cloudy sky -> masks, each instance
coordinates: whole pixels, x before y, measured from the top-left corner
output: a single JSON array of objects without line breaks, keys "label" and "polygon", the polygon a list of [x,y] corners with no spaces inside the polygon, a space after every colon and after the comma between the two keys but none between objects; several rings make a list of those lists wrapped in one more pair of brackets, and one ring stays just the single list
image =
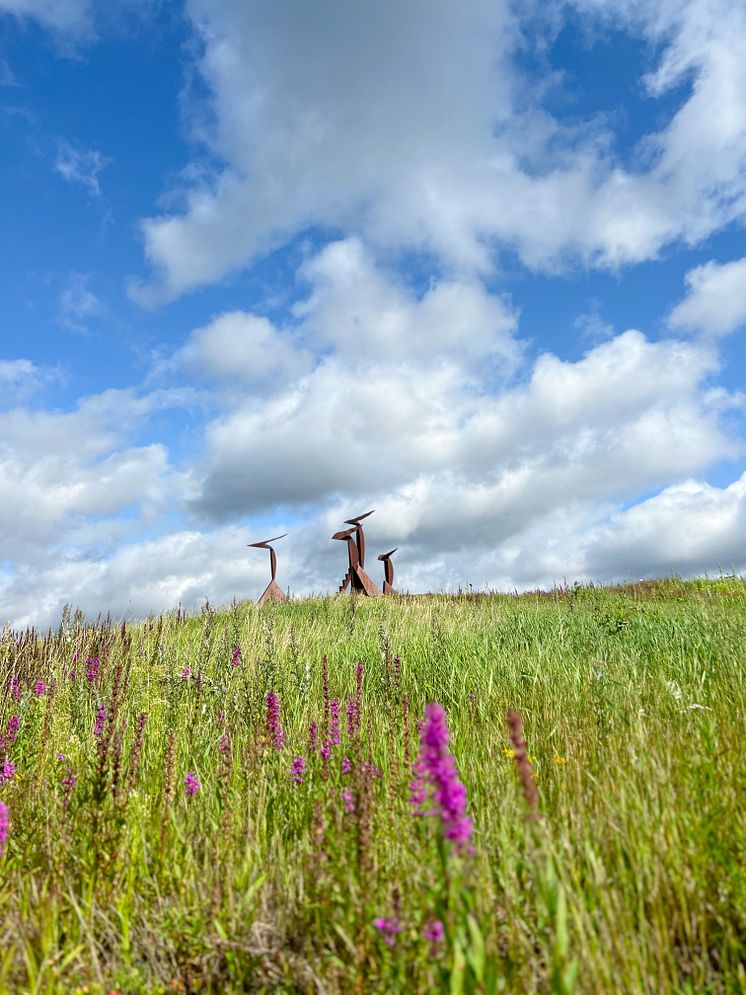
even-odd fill
[{"label": "cloudy sky", "polygon": [[126,617],[258,595],[268,578],[267,554],[245,545],[281,532],[278,581],[297,593],[334,591],[346,568],[345,549],[329,539],[344,518],[375,508],[368,530],[370,573],[382,580],[376,553],[398,545],[396,586],[409,591],[517,587],[746,570],[746,232],[746,7],[741,0],[461,0],[457,3],[327,0],[0,0],[0,623],[54,625],[64,604]]}]

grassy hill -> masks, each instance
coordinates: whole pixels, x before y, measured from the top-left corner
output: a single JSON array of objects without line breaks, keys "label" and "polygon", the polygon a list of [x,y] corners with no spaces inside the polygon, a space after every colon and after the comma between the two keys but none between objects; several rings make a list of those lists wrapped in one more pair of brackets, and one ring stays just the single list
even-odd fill
[{"label": "grassy hill", "polygon": [[[718,581],[648,583],[620,589],[580,588],[520,596],[430,596],[368,600],[325,598],[257,608],[250,602],[184,619],[176,613],[135,626],[84,623],[69,617],[47,638],[6,630],[0,642],[0,844],[0,992],[378,992],[731,993],[746,991],[746,692],[746,586],[736,578]],[[444,706],[449,742],[433,710],[421,729],[428,702]]]}]

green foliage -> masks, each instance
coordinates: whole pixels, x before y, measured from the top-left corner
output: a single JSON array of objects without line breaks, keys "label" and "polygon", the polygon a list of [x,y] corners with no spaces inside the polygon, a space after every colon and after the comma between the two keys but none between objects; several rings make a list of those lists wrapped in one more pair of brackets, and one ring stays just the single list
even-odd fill
[{"label": "green foliage", "polygon": [[[168,616],[126,629],[87,624],[67,607],[60,628],[45,639],[5,631],[0,642],[0,735],[17,714],[21,728],[3,753],[18,769],[0,788],[11,819],[5,857],[0,858],[0,993],[340,992],[585,993],[734,993],[746,991],[746,809],[746,699],[743,678],[746,589],[736,578],[707,582],[660,581],[618,590],[584,587],[518,597],[464,595],[377,599],[331,598],[217,610],[208,604],[193,619]],[[414,817],[408,800],[420,720],[430,700],[446,707],[451,743],[474,823],[473,851],[453,852],[436,817]],[[529,821],[504,722],[508,707],[521,712],[531,767],[539,789],[541,819]],[[317,723],[320,742],[328,732],[322,658],[327,659],[328,697],[341,701],[341,742],[328,761],[309,749],[310,723]],[[266,727],[266,693],[277,693],[285,744],[277,750]],[[346,704],[355,697],[358,660],[364,664],[359,734],[346,728]],[[388,936],[373,925],[377,917],[395,918],[401,930]],[[185,795],[184,778],[191,770],[202,785],[193,797]],[[303,784],[291,780],[293,757],[305,758]],[[442,940],[422,935],[432,920],[443,924]],[[88,681],[87,658],[100,659],[99,676]],[[93,735],[98,708],[107,710],[100,736]],[[20,681],[20,699],[11,695],[14,676]]]}]

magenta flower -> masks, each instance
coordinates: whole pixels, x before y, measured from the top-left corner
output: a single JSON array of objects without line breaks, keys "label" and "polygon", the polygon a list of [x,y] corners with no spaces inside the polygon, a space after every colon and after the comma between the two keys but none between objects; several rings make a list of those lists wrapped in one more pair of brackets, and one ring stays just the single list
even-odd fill
[{"label": "magenta flower", "polygon": [[396,935],[402,932],[404,928],[397,916],[391,917],[378,917],[374,920],[373,925],[382,935],[383,940],[390,946],[394,946]]},{"label": "magenta flower", "polygon": [[329,745],[333,747],[339,745],[341,741],[339,722],[340,716],[340,702],[336,699],[330,700],[330,714],[331,718],[329,736]]},{"label": "magenta flower", "polygon": [[6,758],[0,768],[0,784],[12,780],[16,773],[16,765]]},{"label": "magenta flower", "polygon": [[201,785],[197,775],[193,770],[187,773],[184,779],[185,791],[185,795],[188,797],[193,797],[200,790]]},{"label": "magenta flower", "polygon": [[292,764],[290,773],[292,779],[296,784],[300,784],[304,783],[305,765],[306,767],[304,756],[296,756]]},{"label": "magenta flower", "polygon": [[68,797],[77,784],[77,779],[75,774],[72,769],[68,769],[66,775],[60,780],[63,787],[64,793]]},{"label": "magenta flower", "polygon": [[439,920],[430,917],[422,932],[422,936],[428,941],[433,944],[437,944],[443,941],[444,935],[444,924]]},{"label": "magenta flower", "polygon": [[341,795],[343,807],[346,813],[350,814],[354,814],[356,810],[355,797],[351,788],[346,787],[342,789]]},{"label": "magenta flower", "polygon": [[8,722],[6,733],[6,741],[7,745],[13,744],[16,740],[20,725],[20,719],[18,715],[14,714],[11,717]]},{"label": "magenta flower", "polygon": [[6,847],[9,831],[9,816],[7,807],[4,802],[0,801],[0,857],[4,856],[6,852]]},{"label": "magenta flower", "polygon": [[285,735],[279,720],[279,701],[275,691],[269,691],[266,697],[266,724],[267,736],[278,750],[283,748],[285,740]]},{"label": "magenta flower", "polygon": [[424,764],[418,756],[412,764],[413,778],[409,783],[410,793],[410,803],[413,807],[413,814],[419,816],[425,815],[424,806],[428,797],[427,772]]},{"label": "magenta flower", "polygon": [[241,649],[240,644],[237,644],[234,649],[232,655],[230,665],[234,668],[239,665],[242,661],[242,653]]},{"label": "magenta flower", "polygon": [[448,751],[449,737],[445,711],[440,704],[433,703],[426,705],[424,722],[421,729],[420,741],[421,745],[419,760],[424,769],[422,773],[430,786],[435,804],[434,814],[441,816],[444,837],[461,846],[470,838],[473,826],[472,820],[465,815],[467,794],[465,786],[460,782],[454,758]]},{"label": "magenta flower", "polygon": [[94,727],[94,736],[99,736],[102,734],[107,714],[107,710],[106,706],[102,705],[97,709],[96,719]]},{"label": "magenta flower", "polygon": [[44,681],[40,679],[36,684],[33,689],[33,693],[38,697],[43,696],[46,690],[46,686]]},{"label": "magenta flower", "polygon": [[191,673],[189,666],[184,666],[182,670],[181,676],[182,680],[186,681],[190,679]]},{"label": "magenta flower", "polygon": [[100,667],[100,661],[98,657],[91,657],[89,656],[87,660],[87,667],[86,676],[89,683],[93,683],[98,679]]},{"label": "magenta flower", "polygon": [[13,675],[11,682],[11,698],[14,700],[20,700],[21,696],[21,691],[20,680],[17,675]]},{"label": "magenta flower", "polygon": [[343,756],[341,763],[341,771],[343,775],[348,775],[352,770],[352,763],[349,757]]},{"label": "magenta flower", "polygon": [[316,748],[318,740],[318,726],[316,722],[311,722],[309,728],[309,752],[313,753]]}]

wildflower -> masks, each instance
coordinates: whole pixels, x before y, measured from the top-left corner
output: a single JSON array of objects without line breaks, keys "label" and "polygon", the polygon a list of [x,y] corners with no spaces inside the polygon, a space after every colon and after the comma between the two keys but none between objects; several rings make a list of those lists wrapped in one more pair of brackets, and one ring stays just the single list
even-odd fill
[{"label": "wildflower", "polygon": [[86,676],[89,683],[93,683],[98,679],[100,667],[100,661],[98,657],[91,657],[89,656],[87,660],[87,665]]},{"label": "wildflower", "polygon": [[426,778],[426,769],[421,759],[417,758],[412,765],[412,769],[414,776],[409,785],[410,791],[410,804],[413,806],[414,814],[420,816],[425,814],[423,808],[428,796],[428,792]]},{"label": "wildflower", "polygon": [[241,644],[237,644],[234,649],[232,655],[230,665],[233,669],[242,662],[242,653],[240,645]]},{"label": "wildflower", "polygon": [[18,676],[14,675],[11,681],[11,698],[14,700],[20,700],[21,694],[20,680]]},{"label": "wildflower", "polygon": [[16,765],[6,758],[0,768],[0,784],[11,780],[16,775]]},{"label": "wildflower", "polygon": [[0,801],[0,857],[4,856],[6,852],[6,847],[9,831],[9,820],[8,809],[4,802]]},{"label": "wildflower", "polygon": [[471,837],[473,821],[465,815],[467,794],[465,786],[460,782],[453,756],[448,751],[449,737],[445,711],[440,704],[432,703],[426,706],[424,722],[421,731],[420,760],[424,768],[424,774],[432,787],[436,810],[442,820],[444,837],[461,846]]},{"label": "wildflower", "polygon": [[46,686],[44,681],[40,679],[36,684],[33,689],[33,693],[38,697],[43,696],[46,690]]},{"label": "wildflower", "polygon": [[377,917],[373,922],[374,927],[380,932],[385,943],[393,948],[396,935],[402,932],[404,927],[396,915],[391,917]]},{"label": "wildflower", "polygon": [[6,744],[9,745],[13,744],[16,740],[20,725],[20,720],[19,715],[15,714],[11,716],[8,722],[6,733]]},{"label": "wildflower", "polygon": [[299,755],[294,758],[291,768],[291,778],[296,784],[300,784],[304,783],[305,765],[305,761],[304,757]]},{"label": "wildflower", "polygon": [[60,761],[64,761],[66,759],[66,755],[62,753],[58,752],[55,755],[56,760]]},{"label": "wildflower", "polygon": [[356,809],[355,802],[355,797],[351,788],[347,787],[342,789],[341,795],[343,807],[346,813],[350,814],[354,814]]},{"label": "wildflower", "polygon": [[445,932],[443,922],[434,918],[430,918],[421,932],[424,939],[431,943],[430,956],[432,957],[437,954],[437,945],[443,941]]},{"label": "wildflower", "polygon": [[563,765],[567,764],[567,758],[563,756],[556,755],[553,762],[557,765]]},{"label": "wildflower", "polygon": [[196,773],[190,770],[184,778],[185,792],[186,797],[192,797],[200,790],[201,786],[200,782]]},{"label": "wildflower", "polygon": [[348,700],[346,708],[347,724],[347,733],[350,738],[354,738],[358,727],[357,708],[357,701],[353,698]]},{"label": "wildflower", "polygon": [[341,763],[341,771],[343,775],[349,774],[352,770],[352,763],[349,757],[343,756]]},{"label": "wildflower", "polygon": [[106,706],[102,705],[97,709],[96,719],[94,727],[94,736],[99,736],[102,734],[107,714],[107,710]]},{"label": "wildflower", "polygon": [[181,677],[184,682],[190,679],[191,673],[189,666],[184,666],[182,670]]},{"label": "wildflower", "polygon": [[72,769],[68,769],[66,775],[62,778],[61,782],[66,796],[70,794],[75,787],[77,782],[76,776]]},{"label": "wildflower", "polygon": [[514,759],[521,783],[527,810],[527,819],[536,821],[539,817],[538,808],[539,796],[522,732],[522,720],[520,714],[512,710],[508,710],[507,717],[510,738],[514,751]]},{"label": "wildflower", "polygon": [[512,760],[515,756],[515,750],[511,748],[505,748],[503,751],[506,757]]},{"label": "wildflower", "polygon": [[275,691],[269,691],[266,697],[266,725],[267,735],[278,751],[284,747],[285,735],[279,720],[279,701]]},{"label": "wildflower", "polygon": [[330,700],[330,713],[331,719],[329,737],[329,746],[336,746],[340,744],[341,740],[339,724],[340,714],[340,702],[336,699]]},{"label": "wildflower", "polygon": [[316,748],[318,740],[318,726],[316,722],[311,722],[309,728],[309,752],[314,752]]}]

